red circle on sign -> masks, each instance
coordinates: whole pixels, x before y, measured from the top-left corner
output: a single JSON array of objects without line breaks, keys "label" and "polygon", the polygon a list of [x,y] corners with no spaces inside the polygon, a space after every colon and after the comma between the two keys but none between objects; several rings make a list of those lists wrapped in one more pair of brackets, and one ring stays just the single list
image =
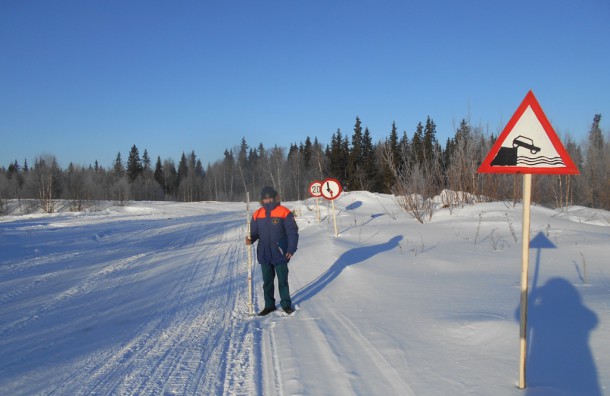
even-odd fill
[{"label": "red circle on sign", "polygon": [[322,182],[318,181],[313,181],[309,186],[309,191],[310,195],[314,197],[318,197],[322,196],[321,189]]},{"label": "red circle on sign", "polygon": [[323,197],[329,200],[333,200],[339,197],[342,191],[342,187],[340,182],[334,178],[326,178],[322,183],[321,189],[321,193]]}]

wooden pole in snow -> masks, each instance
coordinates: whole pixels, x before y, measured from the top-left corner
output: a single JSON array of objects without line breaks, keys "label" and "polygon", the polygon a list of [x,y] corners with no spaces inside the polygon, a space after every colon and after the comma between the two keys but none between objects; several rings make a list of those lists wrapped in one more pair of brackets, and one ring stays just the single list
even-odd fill
[{"label": "wooden pole in snow", "polygon": [[[254,313],[253,311],[252,290],[252,259],[253,261],[252,252],[252,245],[247,245],[248,266],[247,270],[248,274],[248,304],[249,314],[251,317]],[[246,192],[247,204],[247,236],[249,240],[251,237],[251,220],[250,209],[249,192]]]},{"label": "wooden pole in snow", "polygon": [[336,220],[335,208],[334,201],[334,200],[331,201],[332,205],[333,219],[335,235],[337,238],[338,234]]},{"label": "wooden pole in snow", "polygon": [[531,182],[532,178],[532,174],[524,174],[523,183],[523,203],[522,258],[521,288],[520,311],[520,365],[519,369],[520,373],[519,386],[522,389],[526,388],[526,368],[527,346],[527,309],[528,287],[529,255],[530,225]]}]

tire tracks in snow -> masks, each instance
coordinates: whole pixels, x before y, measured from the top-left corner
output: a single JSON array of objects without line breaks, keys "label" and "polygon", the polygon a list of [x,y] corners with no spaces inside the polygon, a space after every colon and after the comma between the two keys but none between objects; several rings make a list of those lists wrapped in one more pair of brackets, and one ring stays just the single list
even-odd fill
[{"label": "tire tracks in snow", "polygon": [[222,219],[219,224],[212,225],[216,235],[209,235],[205,224],[191,225],[192,229],[186,234],[192,237],[201,235],[196,241],[185,240],[166,255],[182,254],[184,260],[192,262],[182,273],[180,277],[137,331],[135,337],[125,340],[121,345],[93,356],[82,367],[59,384],[51,394],[97,394],[252,394],[253,385],[253,337],[250,323],[243,320],[247,310],[245,298],[246,280],[244,268],[245,249],[241,243],[241,235],[245,234],[242,221]]},{"label": "tire tracks in snow", "polygon": [[[96,287],[100,280],[113,273],[120,272],[135,262],[141,259],[146,254],[138,254],[138,255],[119,260],[98,270],[87,276],[77,284],[54,296],[44,302],[38,307],[27,315],[14,322],[11,323],[0,331],[0,338],[5,337],[23,328],[32,322],[41,318],[51,311],[61,306],[66,304],[71,300],[87,294]],[[59,278],[69,270],[48,273],[44,278],[45,281],[54,278]],[[34,285],[21,288],[17,293],[21,294],[38,285],[36,280]]]},{"label": "tire tracks in snow", "polygon": [[[52,235],[45,235],[42,242],[62,250],[25,259],[4,268],[5,274],[10,273],[10,287],[0,295],[9,308],[19,306],[19,315],[0,328],[0,332],[13,340],[20,331],[28,341],[26,354],[15,343],[3,350],[17,352],[5,365],[24,364],[36,356],[43,356],[44,367],[25,377],[12,377],[6,390],[25,394],[32,393],[52,395],[121,394],[171,395],[176,394],[222,394],[243,395],[260,394],[261,385],[255,379],[259,357],[255,322],[248,319],[246,295],[247,286],[244,212],[229,211],[185,217],[146,220],[120,221],[100,227],[94,224],[72,228],[68,225]],[[36,330],[51,324],[49,338],[33,341]],[[41,389],[35,385],[37,376],[44,377],[45,388]],[[53,364],[56,355],[62,358],[60,365]],[[72,340],[93,345],[72,344]],[[12,367],[5,366],[8,376]],[[63,354],[63,346],[70,348]]]}]

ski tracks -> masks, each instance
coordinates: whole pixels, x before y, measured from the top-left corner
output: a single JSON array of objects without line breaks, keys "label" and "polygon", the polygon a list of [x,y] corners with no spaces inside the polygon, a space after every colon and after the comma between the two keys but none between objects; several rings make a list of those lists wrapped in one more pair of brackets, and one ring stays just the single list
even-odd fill
[{"label": "ski tracks", "polygon": [[[272,366],[274,378],[266,378],[265,394],[285,395],[318,394],[353,395],[387,394],[414,395],[413,391],[404,378],[404,372],[400,372],[388,357],[392,351],[380,349],[373,341],[374,336],[364,332],[348,315],[328,307],[310,307],[308,312],[301,311],[297,316],[270,328],[263,340],[264,361],[263,365]],[[324,382],[327,378],[332,378],[332,382]],[[321,376],[315,375],[322,372],[326,374]]]}]

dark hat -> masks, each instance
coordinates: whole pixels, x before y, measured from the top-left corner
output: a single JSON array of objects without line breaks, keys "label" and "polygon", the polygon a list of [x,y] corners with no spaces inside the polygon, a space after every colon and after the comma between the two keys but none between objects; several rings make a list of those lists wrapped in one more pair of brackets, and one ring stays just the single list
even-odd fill
[{"label": "dark hat", "polygon": [[272,187],[268,186],[265,186],[261,191],[261,200],[267,198],[276,198],[278,194],[276,190]]}]

